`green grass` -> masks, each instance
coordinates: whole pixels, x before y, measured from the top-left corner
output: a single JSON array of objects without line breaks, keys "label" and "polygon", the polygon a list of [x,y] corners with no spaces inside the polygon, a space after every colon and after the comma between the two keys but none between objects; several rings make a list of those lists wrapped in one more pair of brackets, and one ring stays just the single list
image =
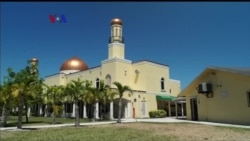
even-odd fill
[{"label": "green grass", "polygon": [[92,126],[68,127],[54,128],[32,129],[27,129],[16,131],[1,131],[0,136],[0,141],[194,141],[221,140],[225,141],[230,140],[244,140],[250,138],[250,129],[241,129],[230,127],[220,127],[188,123],[130,123],[123,123],[121,124],[93,125]]},{"label": "green grass", "polygon": [[[208,125],[207,126],[217,127],[216,128],[223,130],[232,130],[237,132],[237,131],[241,132],[239,131],[250,131],[250,129],[248,128],[235,127],[225,126]],[[180,123],[178,122],[174,122],[170,123],[172,122],[167,123],[157,122],[140,122],[142,123],[153,124],[168,125],[172,125],[170,124],[175,125],[181,125],[179,124],[183,125],[188,124],[186,125],[194,124],[202,126],[204,126],[204,125],[197,123],[192,123],[184,122]]]},{"label": "green grass", "polygon": [[[28,126],[33,125],[47,125],[52,124],[52,118],[50,117],[29,117],[29,121],[30,122],[26,123],[26,119],[24,115],[22,118],[22,122],[23,126],[28,125]],[[55,124],[72,123],[76,122],[74,118],[56,118],[55,121],[56,123]],[[7,120],[7,123],[6,127],[13,127],[17,125],[17,116],[9,116]],[[83,122],[90,122],[90,120],[88,119],[84,119],[80,118],[80,122],[82,123]]]},{"label": "green grass", "polygon": [[119,127],[119,125],[115,125],[112,127],[100,127],[90,126],[72,127],[56,128],[44,129],[28,131],[17,131],[15,132],[5,131],[1,133],[1,141],[54,141],[164,141],[173,140],[169,137],[162,135],[158,135],[150,133],[150,131],[145,131],[133,129],[125,127]]}]

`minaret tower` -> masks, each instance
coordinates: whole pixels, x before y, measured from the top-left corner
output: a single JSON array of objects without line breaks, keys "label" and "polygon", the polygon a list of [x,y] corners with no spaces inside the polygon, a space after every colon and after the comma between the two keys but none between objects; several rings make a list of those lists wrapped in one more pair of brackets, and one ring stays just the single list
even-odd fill
[{"label": "minaret tower", "polygon": [[109,39],[109,43],[108,47],[109,47],[108,55],[108,59],[116,58],[123,59],[124,59],[124,50],[125,46],[124,45],[124,41],[122,35],[122,21],[120,19],[116,18],[115,18],[111,20],[111,35]]}]

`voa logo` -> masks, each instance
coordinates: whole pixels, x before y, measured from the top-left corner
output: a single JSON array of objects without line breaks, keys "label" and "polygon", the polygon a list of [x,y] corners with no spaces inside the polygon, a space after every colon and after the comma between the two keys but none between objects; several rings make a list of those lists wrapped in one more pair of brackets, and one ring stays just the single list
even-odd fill
[{"label": "voa logo", "polygon": [[66,23],[67,21],[66,22],[66,17],[64,15],[60,15],[60,16],[50,14],[49,17],[50,24],[51,23]]}]

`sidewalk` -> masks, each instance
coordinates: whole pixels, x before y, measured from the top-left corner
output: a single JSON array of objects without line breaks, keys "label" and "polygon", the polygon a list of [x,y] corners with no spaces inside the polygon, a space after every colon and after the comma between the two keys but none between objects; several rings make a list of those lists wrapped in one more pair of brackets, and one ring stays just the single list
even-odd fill
[{"label": "sidewalk", "polygon": [[[76,124],[72,123],[68,123],[70,124],[63,124],[47,125],[38,125],[24,126],[26,125],[22,126],[22,129],[17,129],[17,127],[2,127],[1,126],[0,131],[9,130],[15,131],[19,130],[23,130],[27,129],[31,130],[43,128],[51,128],[62,127],[73,126]],[[108,124],[112,124],[117,122],[115,121],[105,121],[101,122],[97,121],[98,122],[90,122],[84,123],[80,123],[80,126],[84,126],[84,125],[86,126],[93,125]]]},{"label": "sidewalk", "polygon": [[[236,125],[232,124],[216,123],[210,122],[196,121],[192,121],[180,119],[176,119],[175,117],[168,117],[166,118],[156,118],[138,119],[122,119],[122,123],[126,123],[141,122],[145,122],[170,123],[179,123],[183,122],[188,123],[202,124],[204,125],[219,126],[230,127],[245,128],[250,129],[250,126],[244,125]],[[32,130],[43,128],[52,128],[59,127],[74,126],[74,123],[69,123],[71,124],[65,124],[47,125],[41,125],[27,126],[23,126],[23,129],[17,129],[17,127],[8,127],[0,128],[0,131],[6,130],[11,131],[19,131],[17,130],[25,131],[25,129],[30,130],[34,129]],[[114,121],[108,121],[98,122],[100,121],[94,122],[80,123],[81,126],[99,125],[104,124],[112,124],[116,123],[116,119],[112,120]]]},{"label": "sidewalk", "polygon": [[172,122],[178,123],[182,122],[189,123],[201,124],[206,125],[217,126],[230,127],[245,128],[250,129],[250,126],[244,125],[237,125],[233,124],[219,123],[210,122],[200,121],[193,121],[181,119],[177,119],[174,117],[168,117],[166,118],[150,119],[137,119],[137,122],[160,122],[167,123],[171,122],[174,123]]}]

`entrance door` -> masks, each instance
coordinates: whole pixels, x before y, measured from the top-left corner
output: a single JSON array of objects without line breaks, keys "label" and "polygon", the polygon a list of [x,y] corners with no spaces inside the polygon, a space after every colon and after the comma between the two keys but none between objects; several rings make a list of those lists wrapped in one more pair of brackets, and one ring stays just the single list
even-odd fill
[{"label": "entrance door", "polygon": [[189,100],[191,101],[190,102],[191,106],[190,104],[191,108],[191,119],[194,121],[198,121],[198,111],[197,102],[197,98],[193,98]]},{"label": "entrance door", "polygon": [[144,101],[142,101],[141,106],[142,117],[145,117],[146,115],[146,102]]}]

